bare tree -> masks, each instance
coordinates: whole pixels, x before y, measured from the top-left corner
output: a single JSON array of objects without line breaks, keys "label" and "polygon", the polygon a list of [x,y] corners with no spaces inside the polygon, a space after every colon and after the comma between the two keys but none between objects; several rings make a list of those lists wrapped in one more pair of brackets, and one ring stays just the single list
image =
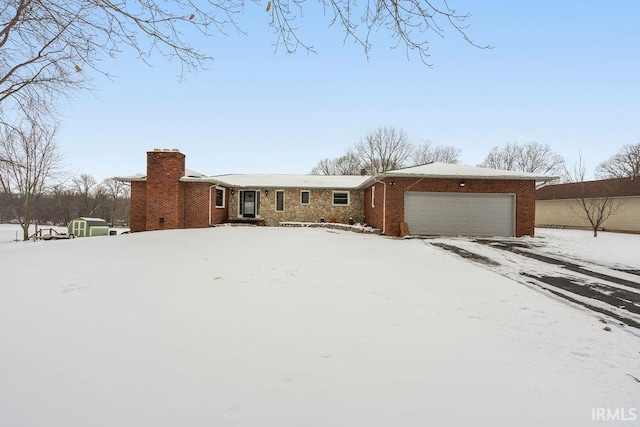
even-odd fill
[{"label": "bare tree", "polygon": [[84,173],[71,179],[74,192],[79,198],[79,207],[78,216],[91,216],[95,215],[97,211],[104,203],[105,195],[105,191],[93,176],[89,174]]},{"label": "bare tree", "polygon": [[604,222],[612,216],[620,212],[623,206],[623,200],[613,197],[614,192],[610,182],[606,180],[585,182],[586,168],[581,155],[578,160],[571,170],[565,169],[564,178],[567,182],[575,183],[577,190],[577,196],[573,203],[569,204],[570,209],[580,218],[590,223],[594,238],[598,236],[598,230],[602,228]]},{"label": "bare tree", "polygon": [[105,201],[105,220],[110,224],[112,224],[118,204],[118,200],[125,195],[127,188],[125,183],[114,178],[107,178],[102,181],[100,186],[103,190]]},{"label": "bare tree", "polygon": [[311,174],[318,175],[359,175],[361,171],[359,168],[359,163],[357,158],[353,156],[354,155],[349,153],[334,159],[326,158],[322,160],[311,170]]},{"label": "bare tree", "polygon": [[503,148],[493,147],[483,162],[480,166],[506,170],[511,170],[523,172],[560,175],[563,172],[565,164],[563,157],[553,151],[549,144],[540,144],[536,142],[530,142],[525,144],[511,143],[507,143]]},{"label": "bare tree", "polygon": [[[284,2],[268,0],[265,11],[258,1],[248,5],[242,0],[180,0],[164,1],[142,0],[9,0],[0,4],[0,106],[10,99],[19,104],[26,100],[38,100],[44,108],[50,99],[68,93],[70,89],[85,87],[86,79],[84,69],[92,69],[106,75],[99,62],[102,58],[115,56],[128,48],[146,63],[155,52],[176,61],[181,65],[182,73],[200,68],[212,58],[196,48],[192,37],[199,34],[205,37],[220,34],[226,35],[229,30],[242,34],[241,17],[247,12],[261,12],[274,31],[275,45],[292,54],[300,48],[313,52],[313,46],[300,38],[297,25],[301,11],[310,8],[303,0]],[[446,28],[461,36],[465,41],[479,48],[489,48],[475,44],[467,34],[469,14],[456,12],[445,0],[383,0],[362,4],[352,0],[317,0],[327,14],[328,24],[343,29],[346,39],[355,40],[367,55],[371,48],[372,33],[385,30],[395,43],[417,53],[424,63],[428,57],[428,34],[444,36]]]},{"label": "bare tree", "polygon": [[633,179],[636,177],[640,176],[640,142],[634,145],[630,144],[624,145],[619,152],[606,161],[599,164],[596,169],[597,175],[602,178],[624,178],[628,177]]},{"label": "bare tree", "polygon": [[518,159],[520,156],[520,150],[518,145],[514,143],[508,143],[503,147],[494,146],[490,151],[484,161],[479,165],[483,167],[506,170],[518,170]]},{"label": "bare tree", "polygon": [[367,135],[351,148],[347,153],[358,160],[358,165],[360,170],[364,170],[370,175],[396,169],[403,167],[414,151],[413,145],[409,142],[407,133],[403,130],[392,127],[381,127]]},{"label": "bare tree", "polygon": [[[14,125],[0,124],[0,188],[5,198],[11,206],[14,217],[20,224],[23,230],[23,240],[29,240],[29,229],[38,201],[44,192],[46,183],[55,173],[61,165],[61,160],[58,154],[55,138],[58,128],[57,124],[48,124],[30,116],[30,118],[24,118]],[[13,197],[18,197],[18,205],[13,204]]]},{"label": "bare tree", "polygon": [[455,164],[459,163],[459,158],[462,150],[452,146],[433,146],[432,141],[424,141],[423,144],[417,147],[414,152],[413,157],[414,164],[419,165],[435,162],[439,162]]},{"label": "bare tree", "polygon": [[67,225],[71,220],[76,209],[75,207],[76,203],[76,197],[73,190],[66,187],[62,184],[57,184],[52,187],[50,193],[58,214],[58,221],[65,225]]}]

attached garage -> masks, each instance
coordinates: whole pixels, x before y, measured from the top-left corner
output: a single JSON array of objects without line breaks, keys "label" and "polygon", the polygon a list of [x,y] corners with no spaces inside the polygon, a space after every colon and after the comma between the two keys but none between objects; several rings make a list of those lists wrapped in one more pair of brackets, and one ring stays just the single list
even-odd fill
[{"label": "attached garage", "polygon": [[556,178],[540,174],[502,170],[465,165],[434,162],[422,165],[380,173],[375,176],[365,185],[365,223],[381,229],[382,234],[392,236],[421,235],[440,236],[494,236],[517,237],[534,235],[535,200],[534,195],[536,182]]},{"label": "attached garage", "polygon": [[515,194],[476,194],[425,192],[406,192],[405,199],[404,219],[411,235],[454,235],[477,236],[513,236],[515,231]]}]

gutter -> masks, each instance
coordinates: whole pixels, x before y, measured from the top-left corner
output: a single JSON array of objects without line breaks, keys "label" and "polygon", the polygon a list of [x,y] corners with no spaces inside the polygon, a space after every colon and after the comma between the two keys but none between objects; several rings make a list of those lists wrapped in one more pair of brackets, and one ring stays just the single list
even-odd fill
[{"label": "gutter", "polygon": [[212,221],[211,214],[212,208],[211,204],[212,198],[212,188],[216,188],[216,185],[211,185],[209,188],[209,200],[208,219],[208,224],[210,228],[211,226],[211,219]]},{"label": "gutter", "polygon": [[381,234],[384,235],[386,230],[386,200],[387,184],[383,181],[377,180],[375,176],[372,176],[372,180],[375,182],[383,184],[383,225]]}]

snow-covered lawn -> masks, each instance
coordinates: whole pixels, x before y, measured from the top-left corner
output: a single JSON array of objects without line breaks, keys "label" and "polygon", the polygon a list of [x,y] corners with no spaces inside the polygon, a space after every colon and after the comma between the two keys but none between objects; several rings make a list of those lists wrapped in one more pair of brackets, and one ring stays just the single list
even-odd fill
[{"label": "snow-covered lawn", "polygon": [[572,258],[614,265],[634,267],[640,270],[640,234],[627,234],[604,232],[599,232],[597,238],[593,237],[592,231],[582,230],[574,230],[544,229],[538,228],[536,232],[536,240],[544,245],[549,253],[554,253],[568,256]]},{"label": "snow-covered lawn", "polygon": [[[222,227],[210,229],[165,231],[61,241],[0,244],[0,426],[191,426],[599,426],[592,418],[603,407],[619,419],[640,416],[640,384],[626,374],[640,376],[640,339],[614,324],[608,333],[595,316],[419,240],[403,240],[324,229]],[[640,244],[640,236],[601,234],[597,242],[567,230],[539,230],[535,240],[569,256],[591,256],[639,268],[638,256],[625,253]],[[628,421],[606,421],[604,425],[633,425]]]},{"label": "snow-covered lawn", "polygon": [[[0,244],[10,242],[22,241],[23,235],[22,229],[19,225],[7,224],[0,224]],[[47,234],[49,233],[49,229],[53,229],[58,232],[62,232],[67,233],[67,227],[63,227],[44,225],[38,226],[38,230],[43,230],[43,233]],[[33,225],[29,229],[29,235],[34,234],[37,228]]]}]

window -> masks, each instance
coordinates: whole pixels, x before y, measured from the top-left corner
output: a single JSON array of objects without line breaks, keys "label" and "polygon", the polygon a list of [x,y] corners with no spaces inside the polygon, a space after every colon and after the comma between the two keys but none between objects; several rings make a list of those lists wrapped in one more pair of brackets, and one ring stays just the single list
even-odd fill
[{"label": "window", "polygon": [[310,203],[310,192],[307,190],[301,190],[300,196],[301,195],[300,203],[304,205]]},{"label": "window", "polygon": [[371,187],[371,207],[374,208],[375,206],[375,185]]},{"label": "window", "polygon": [[283,212],[284,210],[284,191],[282,190],[277,190],[275,193],[275,211],[278,212]]},{"label": "window", "polygon": [[216,202],[215,204],[216,208],[224,208],[225,206],[225,193],[224,189],[216,188]]},{"label": "window", "polygon": [[333,194],[333,205],[342,205],[344,206],[349,205],[349,192],[339,191],[334,191]]}]

